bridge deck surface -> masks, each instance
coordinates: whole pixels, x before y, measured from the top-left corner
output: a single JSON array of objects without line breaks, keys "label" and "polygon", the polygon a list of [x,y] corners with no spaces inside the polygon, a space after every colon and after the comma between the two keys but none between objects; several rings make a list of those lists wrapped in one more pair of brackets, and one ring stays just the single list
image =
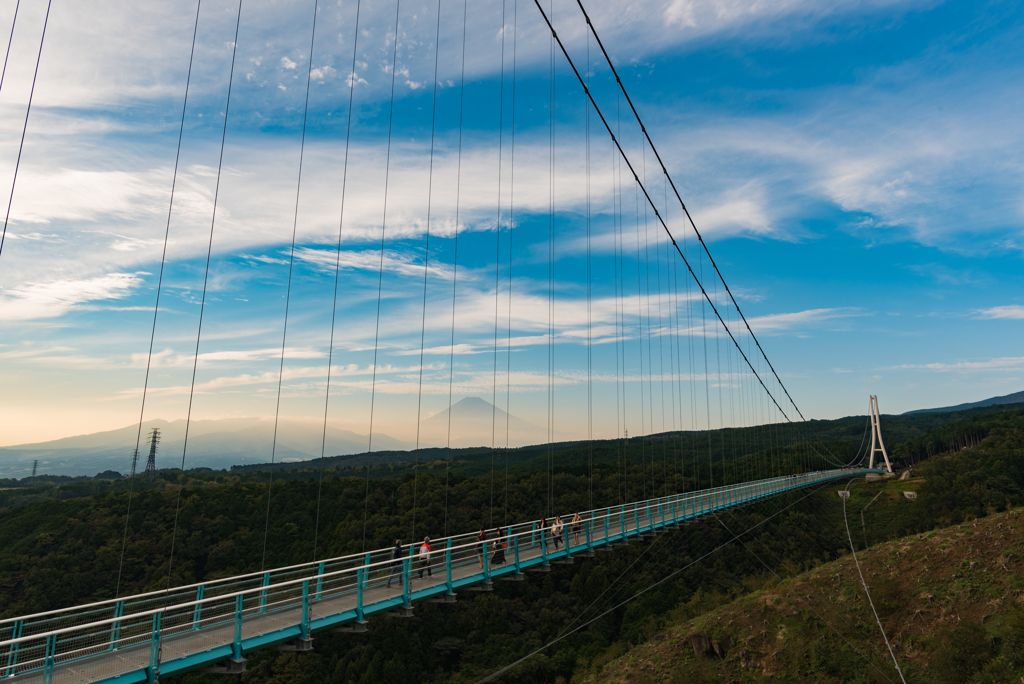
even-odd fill
[{"label": "bridge deck surface", "polygon": [[[166,634],[158,641],[158,654],[154,654],[152,640],[111,650],[103,650],[66,662],[53,661],[53,666],[5,678],[11,681],[37,684],[89,684],[95,682],[144,682],[152,676],[151,664],[157,663],[159,673],[166,676],[225,661],[238,654],[301,638],[304,624],[310,633],[341,626],[362,618],[477,585],[550,562],[566,562],[566,557],[587,554],[589,550],[698,518],[729,507],[762,499],[788,490],[823,481],[803,478],[788,485],[742,497],[740,491],[722,491],[720,498],[705,510],[673,508],[678,518],[666,509],[629,510],[607,517],[607,524],[593,524],[589,543],[582,526],[578,545],[556,547],[550,537],[542,543],[539,535],[523,535],[505,551],[506,565],[490,568],[490,557],[482,570],[476,553],[467,550],[457,558],[451,554],[450,572],[447,549],[434,550],[432,560],[433,577],[418,578],[418,558],[403,559],[405,571],[409,573],[409,590],[396,580],[389,589],[385,584],[392,568],[385,566],[372,568],[363,579],[361,593],[351,584],[332,591],[328,586],[311,588],[305,603],[286,596],[280,608],[271,603],[242,613],[239,635],[234,614],[212,619],[221,622],[207,625],[198,620],[199,628],[186,628],[176,634]],[[567,543],[573,539],[572,525],[567,523],[562,536]],[[843,476],[834,470],[824,481]],[[489,546],[486,556],[493,556],[494,549]],[[5,673],[0,663],[0,678]]]}]

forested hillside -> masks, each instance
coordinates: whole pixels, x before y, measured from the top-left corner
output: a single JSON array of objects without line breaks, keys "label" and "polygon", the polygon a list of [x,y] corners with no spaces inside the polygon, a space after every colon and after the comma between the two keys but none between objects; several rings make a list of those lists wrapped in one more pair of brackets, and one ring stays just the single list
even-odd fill
[{"label": "forested hillside", "polygon": [[[301,655],[266,652],[252,653],[244,682],[474,681],[568,634],[506,677],[511,681],[550,681],[593,673],[591,666],[661,633],[670,614],[691,618],[765,587],[767,583],[842,557],[849,548],[836,486],[772,499],[673,531],[519,583],[498,583],[493,594],[464,594],[456,605],[417,605],[413,620],[372,619],[366,635],[317,634],[315,653]],[[747,479],[754,473],[791,472],[805,468],[813,456],[805,446],[775,447],[730,460],[685,459],[666,441],[662,459],[652,459],[651,443],[631,445],[644,452],[619,451],[619,461],[597,462],[592,473],[586,461],[533,470],[500,471],[472,476],[423,468],[393,476],[355,477],[328,471],[322,482],[309,476],[276,479],[271,490],[264,473],[171,472],[133,494],[121,593],[156,589],[260,568],[268,491],[272,490],[267,566],[276,566],[360,551],[364,544],[380,548],[398,536],[407,539],[537,517],[554,510],[564,513],[670,491],[708,486],[713,472],[716,484]],[[1024,411],[987,413],[919,436],[927,443],[956,445],[965,433],[973,435],[973,447],[935,456],[919,464],[915,480],[858,486],[849,503],[858,547],[979,517],[1024,503]],[[5,617],[113,597],[120,563],[128,492],[116,490],[67,500],[48,499],[0,509],[0,609]],[[852,456],[857,446],[835,441],[829,449]],[[213,675],[189,674],[188,682],[213,681]],[[313,549],[315,522],[319,514],[319,548]],[[898,489],[916,490],[917,500],[905,499]],[[173,568],[168,563],[172,539],[175,544]]]}]

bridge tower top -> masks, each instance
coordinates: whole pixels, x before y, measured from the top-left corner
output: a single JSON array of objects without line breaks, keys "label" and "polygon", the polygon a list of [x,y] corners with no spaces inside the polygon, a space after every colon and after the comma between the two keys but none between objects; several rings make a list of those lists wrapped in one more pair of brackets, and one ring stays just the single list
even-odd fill
[{"label": "bridge tower top", "polygon": [[869,411],[872,435],[871,440],[871,446],[869,456],[869,468],[874,468],[876,453],[881,453],[885,461],[887,470],[891,474],[893,471],[881,434],[880,423],[880,417],[877,396],[872,394],[869,398]]}]

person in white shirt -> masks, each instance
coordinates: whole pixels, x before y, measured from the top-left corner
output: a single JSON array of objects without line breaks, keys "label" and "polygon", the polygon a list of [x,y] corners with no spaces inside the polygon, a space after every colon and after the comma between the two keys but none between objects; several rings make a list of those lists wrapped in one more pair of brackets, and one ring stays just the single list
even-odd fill
[{"label": "person in white shirt", "polygon": [[419,572],[419,577],[422,581],[424,571],[426,571],[428,578],[432,576],[430,561],[431,554],[430,539],[428,535],[424,540],[420,547],[419,554],[420,563]]},{"label": "person in white shirt", "polygon": [[552,526],[552,536],[556,551],[557,551],[561,539],[561,535],[564,528],[564,525],[560,517],[556,515],[554,523]]}]

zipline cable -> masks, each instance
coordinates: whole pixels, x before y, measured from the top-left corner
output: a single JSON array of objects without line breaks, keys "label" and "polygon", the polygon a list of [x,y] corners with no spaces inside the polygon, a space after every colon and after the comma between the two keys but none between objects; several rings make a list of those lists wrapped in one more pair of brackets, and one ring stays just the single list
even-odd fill
[{"label": "zipline cable", "polygon": [[580,630],[648,592],[712,555],[719,550],[748,534],[790,508],[817,491],[813,489],[811,492],[748,528],[727,541],[720,544],[684,566],[666,575],[647,587],[568,632],[557,637],[512,663],[478,680],[476,684],[483,684],[494,679]]},{"label": "zipline cable", "polygon": [[[29,119],[41,58],[52,0],[48,0],[45,18],[40,40],[36,63],[33,75],[29,98],[21,136],[11,189],[2,234],[0,234],[0,256],[2,252],[9,220],[20,162],[22,155]],[[14,28],[12,24],[12,37]]]},{"label": "zipline cable", "polygon": [[[859,649],[826,620],[801,596],[794,594],[799,601],[800,601],[841,638],[881,675],[888,681],[892,681],[876,664],[872,662],[868,656]],[[747,545],[744,541],[740,540],[740,542],[747,551],[756,559],[781,583],[782,579],[771,567]],[[733,534],[719,515],[715,517],[728,534]]]},{"label": "zipline cable", "polygon": [[[899,674],[903,684],[907,684],[884,628],[881,622],[874,604],[861,567],[856,552],[855,546],[853,541],[848,522],[846,502],[847,498],[843,497],[843,508],[844,522],[854,561],[866,596],[877,624],[885,642],[896,669]],[[849,494],[849,487],[852,481],[847,483],[845,490]]]}]

